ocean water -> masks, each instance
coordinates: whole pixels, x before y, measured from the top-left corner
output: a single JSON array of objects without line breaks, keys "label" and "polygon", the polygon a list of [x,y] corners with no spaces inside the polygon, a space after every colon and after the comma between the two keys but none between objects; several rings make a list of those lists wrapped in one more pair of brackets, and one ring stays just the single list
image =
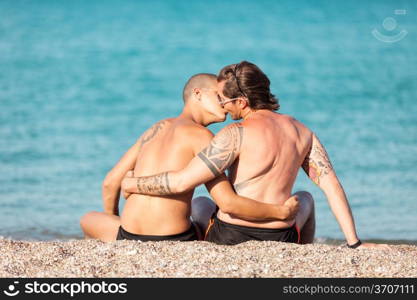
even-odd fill
[{"label": "ocean water", "polygon": [[[362,239],[417,240],[417,2],[411,1],[113,1],[33,1],[1,0],[0,5],[0,235],[11,238],[40,240],[82,238],[78,220],[87,210],[101,210],[101,183],[106,173],[146,128],[160,119],[177,115],[182,109],[181,90],[190,75],[201,72],[217,73],[223,66],[245,60],[257,63],[270,78],[272,91],[280,100],[282,113],[290,114],[315,131],[325,145],[350,202],[359,234]],[[343,240],[343,236],[329,208],[324,194],[300,172],[294,190],[309,190],[316,199],[317,238]],[[376,38],[372,33],[374,29],[391,40],[406,34],[401,40],[389,43]],[[232,121],[209,127],[215,132]],[[201,186],[195,194],[208,194]]]}]

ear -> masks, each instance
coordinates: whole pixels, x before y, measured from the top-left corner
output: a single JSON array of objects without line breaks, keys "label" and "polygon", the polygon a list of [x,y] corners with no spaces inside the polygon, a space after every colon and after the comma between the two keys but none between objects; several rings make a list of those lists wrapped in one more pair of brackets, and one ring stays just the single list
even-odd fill
[{"label": "ear", "polygon": [[242,109],[246,109],[244,108],[248,107],[248,100],[245,98],[239,98],[239,104],[241,108]]},{"label": "ear", "polygon": [[193,96],[194,94],[195,100],[196,98],[199,102],[201,99],[201,90],[198,88],[194,88],[192,92]]}]

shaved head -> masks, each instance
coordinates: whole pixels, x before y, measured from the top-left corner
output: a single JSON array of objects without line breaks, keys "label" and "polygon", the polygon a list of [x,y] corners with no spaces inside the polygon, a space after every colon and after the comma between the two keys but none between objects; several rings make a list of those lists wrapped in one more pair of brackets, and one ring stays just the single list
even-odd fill
[{"label": "shaved head", "polygon": [[217,82],[217,76],[213,74],[205,73],[198,73],[200,74],[193,75],[187,82],[184,87],[183,92],[183,99],[185,104],[191,97],[192,93],[195,88],[213,88],[213,86],[216,86]]}]

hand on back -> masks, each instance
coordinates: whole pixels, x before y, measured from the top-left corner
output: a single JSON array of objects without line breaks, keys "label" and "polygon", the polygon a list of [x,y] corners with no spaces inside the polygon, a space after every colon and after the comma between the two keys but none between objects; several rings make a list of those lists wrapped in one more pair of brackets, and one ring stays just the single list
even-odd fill
[{"label": "hand on back", "polygon": [[291,220],[295,218],[297,214],[299,209],[299,204],[298,197],[296,194],[285,201],[284,206],[287,210],[288,215],[286,219],[284,220]]}]

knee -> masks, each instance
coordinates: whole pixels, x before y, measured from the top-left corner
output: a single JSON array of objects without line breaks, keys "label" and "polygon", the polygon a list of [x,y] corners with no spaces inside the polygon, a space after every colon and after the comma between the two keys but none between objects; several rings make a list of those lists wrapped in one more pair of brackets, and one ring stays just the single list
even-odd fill
[{"label": "knee", "polygon": [[207,201],[211,201],[211,199],[205,196],[199,196],[192,199],[193,204],[195,202],[197,203],[198,201],[198,203]]},{"label": "knee", "polygon": [[88,225],[90,223],[91,219],[97,212],[93,211],[92,211],[83,215],[80,219],[80,227],[83,229],[85,229]]},{"label": "knee", "polygon": [[307,201],[309,201],[313,202],[314,199],[313,198],[312,194],[307,191],[297,191],[297,192],[293,194],[296,195],[300,198],[307,199]]},{"label": "knee", "polygon": [[300,202],[304,202],[308,205],[311,206],[312,209],[314,209],[314,199],[311,193],[310,193],[306,191],[298,191],[293,195],[297,195]]},{"label": "knee", "polygon": [[215,210],[216,209],[216,205],[215,204],[210,198],[206,197],[197,197],[192,200],[192,216],[194,220],[198,223],[199,222],[204,222],[202,223],[206,222],[201,220],[208,220]]},{"label": "knee", "polygon": [[196,208],[199,207],[204,208],[202,209],[211,208],[215,207],[215,203],[209,198],[204,196],[198,196],[200,197],[193,198],[192,201],[192,206]]}]

